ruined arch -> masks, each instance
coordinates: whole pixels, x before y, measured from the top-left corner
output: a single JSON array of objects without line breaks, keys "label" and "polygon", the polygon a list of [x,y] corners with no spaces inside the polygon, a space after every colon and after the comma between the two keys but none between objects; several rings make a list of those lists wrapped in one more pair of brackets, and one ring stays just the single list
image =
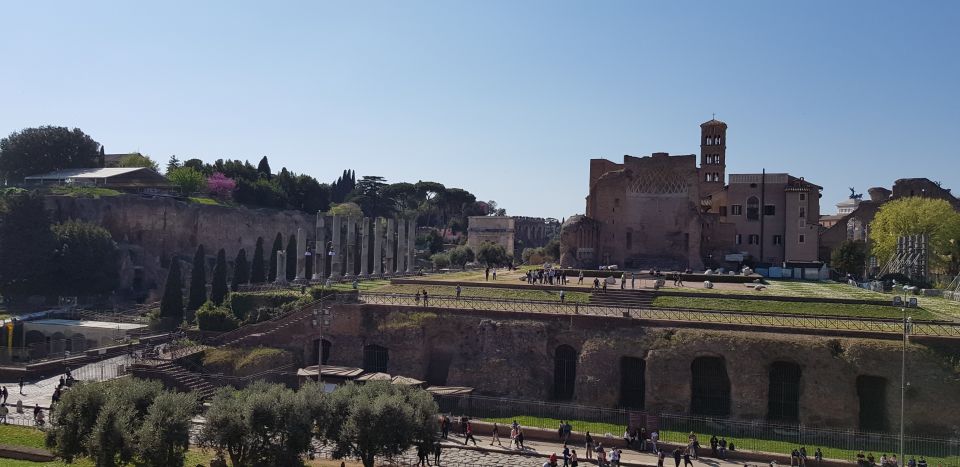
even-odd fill
[{"label": "ruined arch", "polygon": [[784,361],[776,361],[771,366],[768,374],[769,378],[768,399],[768,411],[767,416],[768,420],[794,422],[799,421],[799,403],[802,368],[796,363]]},{"label": "ruined arch", "polygon": [[387,372],[389,357],[389,350],[385,347],[379,345],[372,344],[364,346],[363,357],[363,369],[369,372]]},{"label": "ruined arch", "polygon": [[555,399],[560,400],[570,400],[573,398],[576,375],[576,361],[578,357],[577,352],[573,347],[564,344],[557,347],[555,351],[554,362],[555,362],[554,377],[554,389],[553,394]]},{"label": "ruined arch", "polygon": [[716,356],[702,356],[693,360],[691,367],[691,413],[696,415],[719,416],[727,416],[730,412],[730,383],[724,358]]},{"label": "ruined arch", "polygon": [[645,375],[646,363],[644,359],[636,357],[623,356],[620,360],[620,406],[633,409],[645,409]]},{"label": "ruined arch", "polygon": [[[307,365],[313,365],[318,363],[318,357],[320,357],[320,364],[327,365],[330,358],[332,347],[332,342],[326,339],[314,339],[311,346],[310,359],[307,363]],[[322,354],[318,356],[318,350]]]}]

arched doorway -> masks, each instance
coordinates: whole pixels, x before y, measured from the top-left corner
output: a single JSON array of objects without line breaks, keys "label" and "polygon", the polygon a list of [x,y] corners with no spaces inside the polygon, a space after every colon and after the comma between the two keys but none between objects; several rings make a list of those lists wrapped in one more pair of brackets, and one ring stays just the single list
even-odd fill
[{"label": "arched doorway", "polygon": [[555,400],[569,400],[573,398],[576,375],[576,367],[577,353],[575,349],[568,345],[560,345],[555,349],[554,393]]},{"label": "arched doorway", "polygon": [[801,377],[802,372],[799,365],[791,362],[777,361],[772,364],[769,373],[768,408],[768,420],[794,422],[799,421],[799,401]]},{"label": "arched doorway", "polygon": [[727,416],[730,412],[730,383],[725,364],[725,360],[721,357],[706,356],[695,358],[691,365],[691,413],[696,415],[717,416]]},{"label": "arched doorway", "polygon": [[363,361],[363,369],[369,372],[387,372],[389,357],[389,352],[387,348],[377,345],[372,344],[364,346]]},{"label": "arched doorway", "polygon": [[321,364],[326,365],[328,364],[332,347],[332,343],[326,339],[319,340],[318,338],[313,341],[311,352],[311,357],[307,364],[308,365],[316,364],[318,360],[318,351],[322,352]]},{"label": "arched doorway", "polygon": [[873,376],[861,375],[857,377],[856,384],[857,393],[859,401],[859,427],[862,430],[877,431],[883,431],[887,429],[887,402],[886,397],[887,379],[879,376]]},{"label": "arched doorway", "polygon": [[620,362],[620,406],[633,409],[643,409],[645,404],[645,360],[640,358],[623,356]]}]

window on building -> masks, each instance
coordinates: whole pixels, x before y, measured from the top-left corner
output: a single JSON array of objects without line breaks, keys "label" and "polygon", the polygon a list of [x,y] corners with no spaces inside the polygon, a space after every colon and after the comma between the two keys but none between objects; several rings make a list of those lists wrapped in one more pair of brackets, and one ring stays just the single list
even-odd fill
[{"label": "window on building", "polygon": [[800,193],[799,196],[799,200],[801,201],[805,201],[806,199],[806,194],[804,193]]},{"label": "window on building", "polygon": [[628,251],[632,249],[632,232],[628,231],[626,234],[626,248]]},{"label": "window on building", "polygon": [[705,173],[705,177],[704,181],[709,183],[711,176],[709,173]]},{"label": "window on building", "polygon": [[750,234],[748,237],[748,243],[752,245],[756,244],[760,244],[760,239],[759,235],[755,234]]},{"label": "window on building", "polygon": [[767,216],[774,216],[775,214],[775,205],[765,205],[764,208],[764,215]]},{"label": "window on building", "polygon": [[742,244],[742,235],[740,234],[736,234],[735,239],[735,244],[739,245]]},{"label": "window on building", "polygon": [[799,210],[799,217],[801,218],[805,218],[805,207],[800,207]]},{"label": "window on building", "polygon": [[798,241],[802,244],[805,243],[805,235],[800,233]]},{"label": "window on building", "polygon": [[747,199],[747,220],[759,220],[759,200],[757,197],[753,196]]},{"label": "window on building", "polygon": [[742,215],[742,211],[743,207],[742,205],[731,205],[730,209],[731,211],[731,215]]},{"label": "window on building", "polygon": [[773,244],[776,245],[780,245],[783,243],[781,235],[774,235],[773,238]]}]

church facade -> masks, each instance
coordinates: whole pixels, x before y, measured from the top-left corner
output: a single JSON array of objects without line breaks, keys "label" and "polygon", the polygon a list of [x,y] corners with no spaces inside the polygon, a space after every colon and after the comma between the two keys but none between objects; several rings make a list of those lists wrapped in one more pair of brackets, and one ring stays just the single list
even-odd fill
[{"label": "church facade", "polygon": [[701,124],[700,154],[680,155],[657,153],[644,157],[624,156],[622,164],[601,158],[590,160],[589,190],[585,215],[571,216],[561,229],[561,264],[572,267],[595,267],[601,265],[617,265],[625,268],[702,269],[706,267],[735,267],[744,262],[751,264],[816,261],[820,187],[785,173],[731,174],[727,184],[726,163],[727,124],[714,119]]}]

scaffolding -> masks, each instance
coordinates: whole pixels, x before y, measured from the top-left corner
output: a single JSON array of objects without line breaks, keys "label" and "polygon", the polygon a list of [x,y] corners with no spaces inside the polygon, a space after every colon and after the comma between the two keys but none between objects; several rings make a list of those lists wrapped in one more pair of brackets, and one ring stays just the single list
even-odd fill
[{"label": "scaffolding", "polygon": [[912,281],[916,280],[923,281],[928,277],[928,240],[926,234],[919,234],[917,235],[908,235],[898,237],[896,251],[892,258],[886,263],[880,271],[879,276],[896,273],[901,274],[907,277]]}]

